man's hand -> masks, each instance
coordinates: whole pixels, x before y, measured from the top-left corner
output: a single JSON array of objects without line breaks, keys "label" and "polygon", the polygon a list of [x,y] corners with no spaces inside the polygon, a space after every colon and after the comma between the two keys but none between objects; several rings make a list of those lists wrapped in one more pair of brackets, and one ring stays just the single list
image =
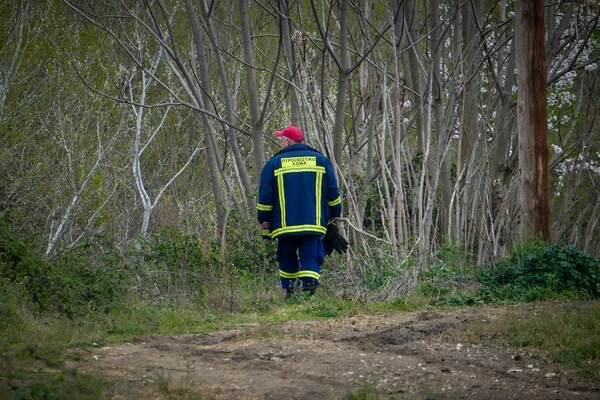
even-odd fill
[{"label": "man's hand", "polygon": [[268,229],[270,225],[269,221],[264,221],[261,225],[263,229]]}]

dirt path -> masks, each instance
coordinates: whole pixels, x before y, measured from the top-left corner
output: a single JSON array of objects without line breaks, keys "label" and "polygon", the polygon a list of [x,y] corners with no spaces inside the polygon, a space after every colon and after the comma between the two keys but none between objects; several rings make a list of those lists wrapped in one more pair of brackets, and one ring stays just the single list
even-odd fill
[{"label": "dirt path", "polygon": [[[154,338],[141,342],[98,348],[85,355],[85,360],[73,364],[79,371],[104,376],[112,382],[110,397],[117,399],[181,399],[342,399],[361,391],[387,399],[600,399],[600,384],[577,384],[574,373],[565,371],[542,355],[529,353],[522,349],[506,348],[496,345],[479,345],[463,342],[465,330],[474,327],[473,322],[489,324],[509,311],[504,308],[481,307],[443,312],[419,312],[313,321],[298,321],[268,326],[248,325],[209,334]],[[532,305],[527,312],[535,312],[537,306]]]}]

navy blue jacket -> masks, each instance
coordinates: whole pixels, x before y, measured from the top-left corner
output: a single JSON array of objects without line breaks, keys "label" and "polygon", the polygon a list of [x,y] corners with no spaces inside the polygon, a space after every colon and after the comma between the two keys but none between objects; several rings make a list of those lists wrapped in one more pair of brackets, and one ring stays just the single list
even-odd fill
[{"label": "navy blue jacket", "polygon": [[257,218],[260,223],[269,221],[270,237],[274,237],[302,234],[325,235],[328,220],[341,216],[342,206],[339,188],[334,173],[332,165],[328,158],[316,150],[304,144],[294,144],[281,150],[267,162],[261,173],[257,211]]}]

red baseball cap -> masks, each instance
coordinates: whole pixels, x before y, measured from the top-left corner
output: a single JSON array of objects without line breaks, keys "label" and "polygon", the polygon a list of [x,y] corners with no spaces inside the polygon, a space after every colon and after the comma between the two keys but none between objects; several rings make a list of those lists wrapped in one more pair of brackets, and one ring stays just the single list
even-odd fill
[{"label": "red baseball cap", "polygon": [[275,131],[274,134],[278,136],[284,136],[296,142],[302,142],[303,140],[303,133],[298,127],[291,125],[282,130],[283,131]]}]

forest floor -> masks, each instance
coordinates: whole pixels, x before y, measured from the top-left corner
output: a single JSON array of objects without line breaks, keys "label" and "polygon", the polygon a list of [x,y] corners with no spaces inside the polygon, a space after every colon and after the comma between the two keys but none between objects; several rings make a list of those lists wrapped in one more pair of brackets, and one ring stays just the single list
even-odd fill
[{"label": "forest floor", "polygon": [[110,382],[108,397],[118,399],[372,399],[600,399],[600,383],[578,379],[577,371],[568,370],[552,361],[548,355],[531,349],[511,346],[494,340],[493,325],[512,315],[522,318],[554,307],[552,302],[508,307],[483,306],[439,311],[403,312],[263,325],[249,324],[207,334],[148,338],[130,343],[75,350],[82,356],[80,361],[72,361],[71,366],[81,373],[88,373],[103,377]]}]

